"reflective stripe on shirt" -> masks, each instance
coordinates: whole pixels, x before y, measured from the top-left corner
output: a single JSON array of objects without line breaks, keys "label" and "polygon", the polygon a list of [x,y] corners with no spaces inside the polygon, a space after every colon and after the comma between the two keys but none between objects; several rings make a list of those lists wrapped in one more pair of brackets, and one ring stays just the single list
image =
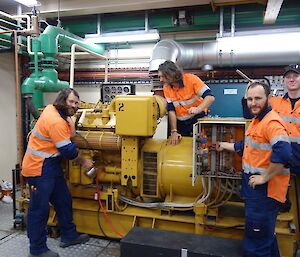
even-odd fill
[{"label": "reflective stripe on shirt", "polygon": [[291,122],[295,123],[300,124],[300,118],[293,117],[289,116],[285,116],[281,115],[279,116],[286,122]]},{"label": "reflective stripe on shirt", "polygon": [[52,141],[51,138],[47,137],[46,137],[42,135],[35,129],[33,129],[32,134],[36,137],[44,141],[48,141],[51,142]]},{"label": "reflective stripe on shirt", "polygon": [[[49,142],[52,142],[52,139],[44,136],[39,133],[35,128],[32,132],[32,134],[41,140]],[[63,140],[56,143],[55,144],[56,147],[59,148],[67,145],[71,143],[71,142],[68,138],[67,140]]]},{"label": "reflective stripe on shirt", "polygon": [[[243,167],[244,173],[249,174],[260,174],[260,175],[264,174],[267,169],[265,168],[259,168],[251,166],[250,165],[243,162]],[[288,174],[290,173],[289,169],[285,169],[278,173],[281,174]]]},{"label": "reflective stripe on shirt", "polygon": [[187,120],[195,116],[196,114],[192,115],[184,116],[177,116],[177,119],[181,121]]},{"label": "reflective stripe on shirt", "polygon": [[56,143],[55,144],[56,147],[59,148],[67,145],[71,143],[71,142],[68,138],[67,140],[63,140]]},{"label": "reflective stripe on shirt", "polygon": [[272,148],[270,144],[266,143],[258,143],[253,141],[253,140],[246,136],[245,139],[245,143],[249,144],[252,148],[262,150],[272,150]]},{"label": "reflective stripe on shirt", "polygon": [[292,143],[296,143],[300,144],[300,137],[289,137],[290,142]]},{"label": "reflective stripe on shirt", "polygon": [[270,142],[272,146],[276,144],[276,143],[281,141],[282,142],[286,142],[290,143],[290,141],[289,137],[285,136],[275,136],[277,137],[273,137]]},{"label": "reflective stripe on shirt", "polygon": [[197,95],[201,97],[202,97],[202,96],[205,92],[206,90],[210,90],[210,89],[206,84],[202,89],[197,92]]},{"label": "reflective stripe on shirt", "polygon": [[38,156],[44,158],[50,158],[59,156],[60,154],[59,152],[53,153],[55,154],[51,154],[44,152],[35,150],[30,147],[27,147],[27,151],[33,155]]},{"label": "reflective stripe on shirt", "polygon": [[189,105],[192,104],[198,100],[199,96],[197,95],[196,94],[193,98],[183,101],[174,101],[173,104],[175,107],[180,105],[181,106]]}]

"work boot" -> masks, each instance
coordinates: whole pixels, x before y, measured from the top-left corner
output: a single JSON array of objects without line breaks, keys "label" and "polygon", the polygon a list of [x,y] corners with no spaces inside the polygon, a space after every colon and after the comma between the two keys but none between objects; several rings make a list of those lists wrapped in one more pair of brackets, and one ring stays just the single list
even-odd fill
[{"label": "work boot", "polygon": [[48,251],[38,255],[29,254],[29,257],[59,257],[59,254],[54,252],[50,250],[48,250]]},{"label": "work boot", "polygon": [[87,234],[82,234],[80,235],[76,238],[76,239],[65,242],[60,242],[59,246],[63,248],[65,248],[72,245],[81,244],[88,242],[90,238]]}]

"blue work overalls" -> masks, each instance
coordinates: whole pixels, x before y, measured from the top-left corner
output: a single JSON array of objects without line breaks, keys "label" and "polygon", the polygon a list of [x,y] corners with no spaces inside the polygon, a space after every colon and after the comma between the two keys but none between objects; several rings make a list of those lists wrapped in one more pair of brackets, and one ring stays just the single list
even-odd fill
[{"label": "blue work overalls", "polygon": [[243,257],[280,257],[275,231],[276,219],[280,208],[282,204],[274,199],[267,197],[267,183],[259,186],[255,186],[255,190],[248,185],[249,177],[254,174],[243,174],[242,189],[241,194],[245,201],[245,230],[243,244]]},{"label": "blue work overalls", "polygon": [[72,199],[65,180],[61,166],[61,157],[50,158],[45,159],[42,170],[42,175],[35,177],[27,177],[27,181],[29,185],[30,195],[30,201],[28,210],[27,231],[30,242],[30,253],[36,256],[45,252],[49,249],[46,244],[47,236],[46,228],[50,209],[49,202],[54,206],[61,234],[61,241],[64,242],[71,241],[78,237],[74,223],[72,221]]}]

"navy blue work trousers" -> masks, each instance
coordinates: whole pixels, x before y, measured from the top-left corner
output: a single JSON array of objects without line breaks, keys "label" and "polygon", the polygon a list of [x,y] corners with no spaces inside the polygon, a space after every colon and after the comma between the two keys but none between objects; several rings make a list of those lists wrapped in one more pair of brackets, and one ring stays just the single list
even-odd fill
[{"label": "navy blue work trousers", "polygon": [[281,205],[281,203],[271,198],[265,197],[260,198],[248,199],[245,200],[245,223],[246,221],[245,229],[243,245],[243,257],[280,257],[280,255],[277,243],[275,232],[276,219]]},{"label": "navy blue work trousers", "polygon": [[27,181],[29,185],[30,193],[30,200],[27,221],[27,232],[30,243],[30,253],[34,255],[42,254],[48,250],[46,243],[47,237],[46,239],[47,233],[46,228],[50,209],[49,202],[53,205],[57,216],[61,235],[61,241],[67,241],[75,239],[78,235],[76,231],[76,228],[72,220],[72,199],[63,175],[59,176],[51,177],[45,177],[41,176],[37,177],[28,177]]}]

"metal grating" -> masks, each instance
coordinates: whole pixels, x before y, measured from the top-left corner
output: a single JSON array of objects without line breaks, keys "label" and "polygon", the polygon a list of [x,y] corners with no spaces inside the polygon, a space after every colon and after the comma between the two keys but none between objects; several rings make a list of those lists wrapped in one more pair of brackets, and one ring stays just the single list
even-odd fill
[{"label": "metal grating", "polygon": [[143,195],[154,197],[158,196],[157,195],[157,153],[155,152],[144,152],[143,155]]}]

